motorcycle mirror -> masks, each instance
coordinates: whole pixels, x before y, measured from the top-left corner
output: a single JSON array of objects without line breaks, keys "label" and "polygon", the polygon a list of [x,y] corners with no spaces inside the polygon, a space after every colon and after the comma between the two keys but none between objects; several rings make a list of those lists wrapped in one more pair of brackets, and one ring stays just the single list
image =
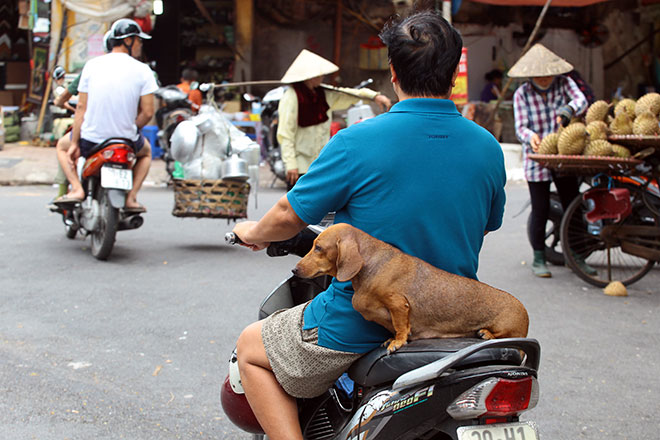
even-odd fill
[{"label": "motorcycle mirror", "polygon": [[212,84],[207,83],[203,83],[198,86],[200,91],[205,93],[211,89],[212,85]]},{"label": "motorcycle mirror", "polygon": [[373,83],[375,81],[371,78],[367,78],[369,79],[363,81],[354,88],[358,89],[363,88]]},{"label": "motorcycle mirror", "polygon": [[256,101],[258,98],[255,96],[249,93],[244,93],[243,95],[243,99],[248,102]]}]

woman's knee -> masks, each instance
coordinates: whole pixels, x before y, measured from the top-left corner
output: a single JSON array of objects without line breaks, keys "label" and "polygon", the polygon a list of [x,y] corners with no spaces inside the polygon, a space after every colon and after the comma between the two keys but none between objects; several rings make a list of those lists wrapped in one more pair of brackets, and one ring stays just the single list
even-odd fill
[{"label": "woman's knee", "polygon": [[147,140],[145,137],[143,146],[140,149],[136,154],[136,157],[141,158],[147,156],[151,157],[151,145],[148,139]]},{"label": "woman's knee", "polygon": [[265,349],[263,345],[263,341],[261,335],[262,322],[259,321],[251,324],[242,331],[238,339],[236,348],[239,361],[239,365],[248,363],[263,366],[265,360],[267,364],[267,359],[265,355]]}]

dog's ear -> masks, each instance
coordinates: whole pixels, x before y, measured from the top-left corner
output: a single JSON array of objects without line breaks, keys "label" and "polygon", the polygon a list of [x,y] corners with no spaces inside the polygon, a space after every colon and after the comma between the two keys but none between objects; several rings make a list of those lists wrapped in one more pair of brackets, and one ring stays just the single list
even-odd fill
[{"label": "dog's ear", "polygon": [[350,237],[343,237],[338,240],[337,249],[338,251],[336,264],[337,268],[337,273],[336,277],[338,281],[343,282],[352,279],[361,269],[364,263],[364,262],[359,252],[357,243],[354,238],[349,236]]}]

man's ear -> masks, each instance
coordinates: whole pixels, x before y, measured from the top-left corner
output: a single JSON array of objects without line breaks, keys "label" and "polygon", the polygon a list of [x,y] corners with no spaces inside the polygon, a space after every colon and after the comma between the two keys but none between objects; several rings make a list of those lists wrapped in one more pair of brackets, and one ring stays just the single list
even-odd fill
[{"label": "man's ear", "polygon": [[460,63],[456,66],[456,68],[453,75],[451,83],[452,88],[456,86],[455,85],[456,79],[459,73]]},{"label": "man's ear", "polygon": [[342,282],[351,280],[361,269],[364,263],[359,251],[357,243],[353,237],[349,236],[344,236],[346,237],[339,238],[337,244],[337,259],[336,263],[337,269],[337,273],[336,277],[338,281]]},{"label": "man's ear", "polygon": [[389,64],[389,66],[391,74],[391,82],[394,83],[397,81],[397,76],[395,71],[392,65],[393,64]]}]

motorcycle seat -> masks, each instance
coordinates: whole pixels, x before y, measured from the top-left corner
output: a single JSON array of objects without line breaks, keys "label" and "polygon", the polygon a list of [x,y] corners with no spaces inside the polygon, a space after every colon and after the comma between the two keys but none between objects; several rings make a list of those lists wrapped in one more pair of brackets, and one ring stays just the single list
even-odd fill
[{"label": "motorcycle seat", "polygon": [[[453,338],[449,339],[423,339],[410,342],[391,354],[388,354],[386,347],[379,347],[369,352],[352,364],[348,371],[349,377],[358,384],[365,386],[375,386],[393,381],[405,373],[451,355],[459,350],[484,341],[476,338]],[[475,353],[458,363],[454,368],[459,369],[489,364],[521,365],[522,359],[520,353],[516,348],[488,348]]]}]

